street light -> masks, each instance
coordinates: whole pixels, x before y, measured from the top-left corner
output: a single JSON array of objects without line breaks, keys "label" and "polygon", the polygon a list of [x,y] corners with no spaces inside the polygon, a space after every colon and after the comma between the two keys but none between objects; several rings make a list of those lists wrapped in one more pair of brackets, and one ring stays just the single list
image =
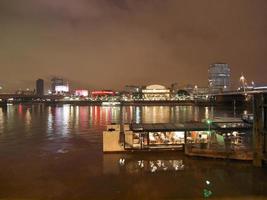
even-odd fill
[{"label": "street light", "polygon": [[196,99],[198,96],[198,86],[196,84],[194,87],[194,93]]},{"label": "street light", "polygon": [[246,93],[245,87],[246,85],[246,80],[243,74],[242,74],[240,78],[240,81],[242,85],[245,95]]},{"label": "street light", "polygon": [[243,74],[242,74],[240,78],[240,81],[243,82],[245,81],[245,78]]}]

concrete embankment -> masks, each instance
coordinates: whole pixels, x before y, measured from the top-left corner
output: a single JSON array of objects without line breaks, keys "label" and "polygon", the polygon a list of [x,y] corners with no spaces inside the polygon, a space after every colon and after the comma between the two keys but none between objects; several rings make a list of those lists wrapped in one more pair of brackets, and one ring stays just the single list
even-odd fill
[{"label": "concrete embankment", "polygon": [[[13,101],[12,104],[36,104],[41,103],[47,105],[62,105],[67,104],[81,106],[102,106],[100,105],[106,106],[203,106],[207,107],[214,106],[226,106],[241,107],[239,106],[247,107],[251,107],[251,102],[247,102],[241,103],[234,105],[233,103],[229,102],[225,102],[205,101],[123,101],[114,103],[113,105],[111,101],[110,104],[111,105],[107,104],[103,105],[103,101]],[[1,104],[0,102],[0,106],[2,106],[2,102]]]}]

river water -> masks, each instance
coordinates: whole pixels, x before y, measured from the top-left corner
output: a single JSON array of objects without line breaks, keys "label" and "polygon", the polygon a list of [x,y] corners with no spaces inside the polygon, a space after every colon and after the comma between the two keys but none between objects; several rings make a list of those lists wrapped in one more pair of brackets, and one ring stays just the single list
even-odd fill
[{"label": "river water", "polygon": [[[206,190],[206,195],[214,199],[248,199],[265,198],[267,194],[267,168],[253,168],[249,162],[243,162],[207,159],[191,158],[184,156],[182,152],[155,153],[115,154],[102,154],[102,132],[107,124],[120,122],[120,107],[82,106],[65,105],[61,106],[48,106],[41,104],[34,105],[10,105],[6,108],[0,108],[0,199],[56,199],[60,200],[95,199],[202,199]],[[221,117],[239,117],[245,110],[241,108],[234,111],[232,107],[226,107],[164,106],[141,106],[137,107],[124,107],[124,122],[151,123],[157,123],[199,121],[206,118]],[[154,170],[154,166],[158,167]]]}]

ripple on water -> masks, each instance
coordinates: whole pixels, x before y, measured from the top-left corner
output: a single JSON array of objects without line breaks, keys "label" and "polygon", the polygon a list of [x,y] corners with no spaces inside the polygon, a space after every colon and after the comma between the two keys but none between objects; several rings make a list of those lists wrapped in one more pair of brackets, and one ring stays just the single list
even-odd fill
[{"label": "ripple on water", "polygon": [[[0,116],[0,189],[0,198],[13,199],[114,199],[176,199],[201,198],[203,189],[207,184],[207,179],[214,198],[227,197],[243,197],[249,194],[267,195],[266,171],[259,169],[252,169],[248,163],[228,162],[214,160],[189,158],[176,152],[164,154],[160,153],[124,154],[102,154],[102,132],[107,124],[120,121],[119,108],[104,108],[97,106],[55,106],[35,105],[28,111],[22,105],[22,109],[9,109]],[[125,116],[129,122],[177,122],[203,119],[207,116],[230,116],[234,113],[230,110],[221,109],[217,107],[213,109],[208,108],[179,106],[158,108],[153,106],[145,107],[127,107]]]},{"label": "ripple on water", "polygon": [[68,153],[69,151],[70,150],[63,149],[59,149],[58,148],[57,153],[62,154]]}]

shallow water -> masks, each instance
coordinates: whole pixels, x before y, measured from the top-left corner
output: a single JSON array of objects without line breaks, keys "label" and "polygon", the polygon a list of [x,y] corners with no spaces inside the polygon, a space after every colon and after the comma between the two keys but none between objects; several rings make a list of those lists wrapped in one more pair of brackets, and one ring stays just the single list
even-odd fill
[{"label": "shallow water", "polygon": [[[203,198],[204,189],[210,192],[211,198],[237,198],[241,199],[245,197],[252,198],[267,196],[267,170],[263,168],[253,168],[249,162],[237,162],[220,160],[200,159],[185,157],[182,152],[160,153],[112,154],[102,154],[102,132],[107,124],[120,122],[120,107],[78,106],[65,105],[61,106],[47,106],[40,104],[34,105],[9,105],[6,109],[0,108],[0,199],[106,199],[182,199]],[[232,108],[214,108],[187,106],[147,106],[142,107],[124,107],[124,122],[141,122],[145,123],[197,121],[207,118],[227,116],[239,116],[245,110],[237,109],[235,114]]]}]

